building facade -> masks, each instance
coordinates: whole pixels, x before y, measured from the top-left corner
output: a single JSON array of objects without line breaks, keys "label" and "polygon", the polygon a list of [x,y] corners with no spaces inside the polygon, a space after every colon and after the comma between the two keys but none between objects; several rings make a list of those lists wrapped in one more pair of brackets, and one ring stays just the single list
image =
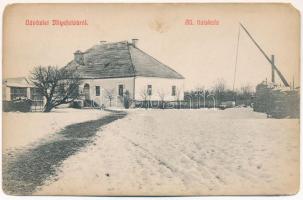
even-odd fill
[{"label": "building facade", "polygon": [[21,99],[32,99],[37,95],[35,87],[24,77],[20,77],[16,78],[9,78],[4,80],[2,86],[2,97],[3,101],[11,101]]},{"label": "building facade", "polygon": [[132,100],[139,101],[149,100],[152,101],[175,101],[184,99],[184,77],[169,67],[160,62],[137,47],[137,40],[133,39],[131,43],[127,41],[112,43],[102,42],[83,52],[78,50],[74,54],[74,59],[65,66],[66,68],[77,71],[81,78],[80,93],[81,91],[81,100],[92,103],[95,105],[114,106],[121,106],[123,96],[127,93]]},{"label": "building facade", "polygon": [[3,80],[2,87],[2,94],[3,106],[4,110],[11,110],[11,102],[14,102],[22,100],[30,100],[30,104],[29,109],[32,111],[41,111],[45,103],[45,101],[43,97],[39,94],[37,88],[32,84],[30,82],[27,78],[23,77],[19,77],[17,78],[10,78]]}]

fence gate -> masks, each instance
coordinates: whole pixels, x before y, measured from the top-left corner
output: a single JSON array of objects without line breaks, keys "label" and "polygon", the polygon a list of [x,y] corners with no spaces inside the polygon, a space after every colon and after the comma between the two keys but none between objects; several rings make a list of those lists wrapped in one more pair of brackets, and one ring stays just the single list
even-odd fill
[{"label": "fence gate", "polygon": [[37,98],[33,98],[35,99],[32,99],[31,111],[33,112],[42,111],[43,109],[43,105],[44,107],[43,103],[43,99]]}]

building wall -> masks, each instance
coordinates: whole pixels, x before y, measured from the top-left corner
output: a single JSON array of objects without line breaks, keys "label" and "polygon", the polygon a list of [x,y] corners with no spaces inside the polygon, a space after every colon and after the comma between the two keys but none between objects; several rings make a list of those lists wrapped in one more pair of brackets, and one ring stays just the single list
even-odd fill
[{"label": "building wall", "polygon": [[[148,84],[152,86],[152,95],[148,96],[147,95],[147,100],[157,101],[162,100],[160,96],[164,97],[164,101],[169,101],[184,100],[184,79],[170,79],[166,78],[148,77],[136,77],[135,80],[135,99],[138,100],[144,100],[145,96],[146,96]],[[172,86],[176,86],[176,95],[172,97]]]},{"label": "building wall", "polygon": [[[130,93],[130,97],[133,98],[134,90],[134,77],[130,77],[126,78],[119,78],[99,79],[88,79],[82,80],[82,82],[80,86],[80,92],[82,91],[83,94],[84,84],[89,84],[89,88],[90,100],[92,100],[98,104],[100,105],[104,104],[107,108],[110,104],[110,101],[107,94],[109,93],[113,95],[114,99],[112,101],[112,106],[121,106],[121,102],[119,98],[118,92],[118,88],[121,83],[124,87],[124,93],[127,89]],[[100,86],[100,96],[96,96],[96,86]],[[85,100],[84,93],[81,98]]]},{"label": "building wall", "polygon": [[3,83],[2,88],[2,100],[5,101],[9,101],[8,96],[9,95],[8,92],[9,88],[5,85]]},{"label": "building wall", "polygon": [[[4,84],[2,86],[2,100],[5,101],[9,101],[13,100],[11,98],[11,87],[8,86]],[[27,97],[29,100],[30,98],[30,87],[28,87],[26,88],[27,94],[26,98]]]},{"label": "building wall", "polygon": [[[149,77],[130,77],[126,78],[121,78],[99,79],[88,79],[82,80],[80,87],[80,91],[82,94],[81,98],[85,100],[85,96],[83,92],[85,84],[89,84],[89,93],[90,99],[97,103],[98,105],[102,105],[108,107],[110,103],[107,93],[111,93],[114,97],[111,103],[112,105],[117,107],[122,106],[121,101],[118,94],[118,88],[121,83],[124,87],[124,92],[128,90],[131,98],[140,101],[144,100],[144,96],[142,93],[146,93],[148,84],[152,86],[152,95],[147,95],[147,100],[157,101],[161,100],[160,95],[163,94],[165,101],[169,101],[184,100],[184,79],[172,79]],[[100,96],[96,96],[96,86],[100,86]],[[172,86],[176,86],[176,95],[172,97]]]}]

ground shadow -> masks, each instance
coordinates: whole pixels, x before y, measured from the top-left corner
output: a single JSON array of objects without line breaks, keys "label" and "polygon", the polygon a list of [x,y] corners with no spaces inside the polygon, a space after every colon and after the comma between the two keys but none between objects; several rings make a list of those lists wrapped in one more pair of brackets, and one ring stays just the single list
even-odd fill
[{"label": "ground shadow", "polygon": [[52,140],[39,145],[33,148],[30,148],[17,154],[12,153],[4,154],[3,157],[3,167],[2,171],[3,179],[3,190],[6,194],[15,195],[30,195],[50,177],[56,175],[56,170],[62,163],[65,159],[74,154],[80,149],[93,141],[93,138],[96,134],[99,128],[116,120],[122,118],[127,114],[124,112],[119,112],[115,111],[109,115],[96,120],[70,125],[65,128],[56,134],[59,136]]}]

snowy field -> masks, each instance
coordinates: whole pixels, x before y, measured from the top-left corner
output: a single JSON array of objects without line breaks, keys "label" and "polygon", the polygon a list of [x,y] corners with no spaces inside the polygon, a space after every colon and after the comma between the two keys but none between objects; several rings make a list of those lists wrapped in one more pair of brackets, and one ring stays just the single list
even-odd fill
[{"label": "snowy field", "polygon": [[3,112],[3,150],[6,151],[12,149],[21,149],[26,147],[26,146],[41,142],[40,140],[47,140],[56,132],[68,125],[81,122],[92,120],[99,118],[108,114],[109,113],[105,111],[95,110],[84,110],[68,108],[63,108],[61,109],[55,109],[48,113],[34,112],[30,113],[12,112]]},{"label": "snowy field", "polygon": [[264,114],[252,112],[248,109],[238,108],[221,111],[203,110],[130,110],[127,116],[103,127],[98,133],[94,142],[76,154],[66,159],[58,170],[58,175],[52,178],[34,194],[44,194],[102,195],[163,195],[238,194],[291,194],[297,191],[299,184],[299,119],[267,119]]}]

